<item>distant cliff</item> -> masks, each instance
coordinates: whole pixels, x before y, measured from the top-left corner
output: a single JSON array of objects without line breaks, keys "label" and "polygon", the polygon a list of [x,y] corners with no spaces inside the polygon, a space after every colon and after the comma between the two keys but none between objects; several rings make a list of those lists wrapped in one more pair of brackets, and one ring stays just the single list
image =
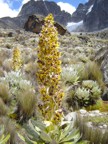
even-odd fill
[{"label": "distant cliff", "polygon": [[[79,5],[75,12],[73,13],[72,18],[72,22],[74,22],[79,23],[77,22],[83,21],[83,31],[89,31],[89,32],[93,31],[97,31],[108,27],[108,0],[90,0],[87,3],[83,4],[79,4]],[[79,29],[80,31],[80,28]]]},{"label": "distant cliff", "polygon": [[95,0],[95,2],[92,9],[90,13],[88,13],[84,19],[84,25],[86,30],[89,31],[94,31],[103,29],[108,27],[108,0]]}]

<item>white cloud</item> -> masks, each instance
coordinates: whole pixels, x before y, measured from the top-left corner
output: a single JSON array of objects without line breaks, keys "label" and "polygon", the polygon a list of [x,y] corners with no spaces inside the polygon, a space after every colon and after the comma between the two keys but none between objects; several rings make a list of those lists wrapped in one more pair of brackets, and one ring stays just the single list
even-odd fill
[{"label": "white cloud", "polygon": [[17,15],[19,11],[20,10],[12,10],[6,2],[3,1],[5,0],[0,0],[0,18],[3,17],[9,16],[12,17],[18,16]]},{"label": "white cloud", "polygon": [[[31,0],[23,0],[22,3],[23,4],[27,3],[27,2]],[[36,1],[38,0],[34,0]]]},{"label": "white cloud", "polygon": [[[10,17],[16,17],[20,11],[23,5],[29,1],[31,0],[14,0],[15,1],[20,1],[21,3],[21,5],[19,9],[17,10],[15,10],[11,9],[11,8],[13,4],[13,0],[5,0],[0,0],[0,18],[9,16]],[[38,0],[34,0],[36,1]]]},{"label": "white cloud", "polygon": [[76,10],[74,6],[73,6],[68,3],[59,2],[57,3],[61,8],[61,10],[63,10],[71,14]]},{"label": "white cloud", "polygon": [[22,3],[23,4],[27,3],[27,2],[31,0],[23,0]]}]

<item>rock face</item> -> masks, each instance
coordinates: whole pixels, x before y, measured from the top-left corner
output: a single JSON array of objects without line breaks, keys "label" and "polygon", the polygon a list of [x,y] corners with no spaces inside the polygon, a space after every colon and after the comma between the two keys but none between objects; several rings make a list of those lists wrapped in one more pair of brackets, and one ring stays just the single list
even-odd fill
[{"label": "rock face", "polygon": [[64,11],[61,11],[60,6],[58,6],[55,2],[43,1],[42,0],[38,1],[31,0],[31,1],[27,2],[29,3],[24,4],[18,16],[14,18],[6,17],[0,19],[0,27],[5,28],[10,28],[14,29],[23,28],[25,23],[28,19],[29,16],[35,14],[41,15],[44,16],[49,15],[47,14],[52,13],[54,16],[55,21],[59,22],[62,25],[66,26],[68,22],[70,22],[72,18],[70,14]]},{"label": "rock face", "polygon": [[[41,15],[31,15],[33,16],[29,16],[28,21],[25,23],[24,28],[26,31],[29,31],[39,34],[41,30],[42,26],[44,23],[44,17]],[[61,25],[57,22],[55,22],[55,27],[56,25],[59,34],[62,35],[66,34],[67,32],[69,34],[67,30]]]},{"label": "rock face", "polygon": [[83,4],[79,4],[78,8],[76,10],[73,14],[72,17],[72,21],[75,22],[79,22],[83,20],[83,27],[84,29],[82,30],[90,32],[95,31],[97,31],[108,27],[108,0],[89,0],[87,3]]},{"label": "rock face", "polygon": [[108,101],[108,28],[106,29],[105,29],[101,31],[94,33],[92,34],[96,34],[97,38],[101,40],[102,42],[102,44],[97,51],[95,55],[95,61],[96,61],[100,64],[103,75],[103,79],[106,86],[106,88],[102,96],[102,98],[104,101]]},{"label": "rock face", "polygon": [[[101,63],[101,68],[103,72],[105,84],[108,86],[108,48],[107,50],[108,44],[107,47],[103,47],[103,48],[99,50],[97,54],[98,54],[96,58],[96,60],[100,61]],[[97,58],[98,58],[98,59],[97,60]]]},{"label": "rock face", "polygon": [[85,17],[90,7],[94,4],[95,0],[89,0],[88,2],[84,4],[80,3],[78,7],[74,13],[72,15],[72,21],[74,22],[78,22],[84,20]]},{"label": "rock face", "polygon": [[87,14],[85,18],[84,19],[84,25],[87,31],[94,31],[106,28],[107,26],[108,28],[108,0],[95,0],[95,2],[91,12]]},{"label": "rock face", "polygon": [[[107,87],[108,87],[108,29],[105,29],[97,33],[96,31],[96,34],[99,40],[100,38],[102,42],[101,48],[100,46],[99,49],[95,55],[95,61],[96,61],[101,65],[101,69],[103,73],[104,81]],[[108,95],[108,92],[107,93]],[[107,99],[108,101],[108,98]]]},{"label": "rock face", "polygon": [[21,16],[13,18],[7,17],[1,18],[0,21],[0,26],[1,28],[5,28],[18,29],[22,29],[24,27],[24,23],[27,21],[28,17],[27,15],[25,16]]}]

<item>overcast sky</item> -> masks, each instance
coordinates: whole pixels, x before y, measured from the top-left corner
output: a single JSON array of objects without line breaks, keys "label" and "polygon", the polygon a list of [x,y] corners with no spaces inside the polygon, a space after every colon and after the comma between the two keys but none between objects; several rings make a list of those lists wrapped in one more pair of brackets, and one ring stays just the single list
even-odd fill
[{"label": "overcast sky", "polygon": [[[21,9],[22,5],[28,2],[29,1],[31,0],[0,0],[0,17],[3,17],[8,16],[13,17],[17,16],[19,12]],[[50,1],[55,1],[61,8],[61,9],[66,11],[72,14],[75,10],[77,7],[79,3],[84,3],[88,1],[86,0],[47,0]]]}]

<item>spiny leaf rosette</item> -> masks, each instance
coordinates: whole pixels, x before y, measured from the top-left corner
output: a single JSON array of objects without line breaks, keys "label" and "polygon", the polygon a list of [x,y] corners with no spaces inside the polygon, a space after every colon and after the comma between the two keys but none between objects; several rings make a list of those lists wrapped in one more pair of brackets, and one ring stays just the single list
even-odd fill
[{"label": "spiny leaf rosette", "polygon": [[58,40],[58,33],[54,25],[54,19],[52,14],[49,14],[45,19],[44,25],[42,28],[42,30],[40,36],[38,50],[38,59],[37,64],[38,62],[38,68],[37,77],[39,84],[40,92],[42,103],[39,107],[43,116],[45,119],[46,120],[50,120],[54,122],[54,123],[58,123],[59,122],[61,118],[61,114],[57,110],[61,108],[61,101],[64,94],[61,89],[60,86],[60,82],[61,66],[60,53],[58,49],[59,45]]},{"label": "spiny leaf rosette", "polygon": [[18,48],[14,48],[13,53],[13,57],[12,61],[13,63],[13,69],[14,71],[18,71],[21,67],[22,64],[21,59],[21,53],[19,49]]}]

